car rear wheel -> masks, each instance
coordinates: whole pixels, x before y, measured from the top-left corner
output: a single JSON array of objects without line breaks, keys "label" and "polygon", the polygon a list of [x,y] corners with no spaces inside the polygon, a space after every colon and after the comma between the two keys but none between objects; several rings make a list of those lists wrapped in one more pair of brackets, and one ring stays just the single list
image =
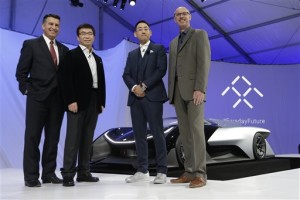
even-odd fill
[{"label": "car rear wheel", "polygon": [[257,133],[254,135],[253,142],[253,151],[255,159],[256,159],[260,160],[265,158],[266,154],[266,141],[262,134],[261,133]]},{"label": "car rear wheel", "polygon": [[179,167],[183,168],[184,166],[184,162],[185,158],[184,155],[184,151],[181,139],[180,140],[180,136],[179,135],[176,141],[176,147],[175,145],[176,150],[176,154],[177,160]]}]

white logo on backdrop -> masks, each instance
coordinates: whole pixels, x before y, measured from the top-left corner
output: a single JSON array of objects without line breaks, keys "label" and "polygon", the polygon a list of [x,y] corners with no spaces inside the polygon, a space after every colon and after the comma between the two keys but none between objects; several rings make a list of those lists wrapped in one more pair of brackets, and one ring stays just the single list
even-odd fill
[{"label": "white logo on backdrop", "polygon": [[[249,108],[253,109],[253,106],[246,98],[249,93],[254,91],[258,96],[263,97],[263,94],[255,87],[251,87],[252,84],[251,83],[245,76],[239,77],[241,76],[237,76],[231,83],[231,86],[226,87],[226,88],[221,94],[222,96],[226,95],[229,90],[231,90],[239,97],[237,101],[233,104],[233,108],[235,108],[242,102],[244,102]],[[243,94],[238,91],[234,86],[239,80],[244,81],[249,87]]]}]

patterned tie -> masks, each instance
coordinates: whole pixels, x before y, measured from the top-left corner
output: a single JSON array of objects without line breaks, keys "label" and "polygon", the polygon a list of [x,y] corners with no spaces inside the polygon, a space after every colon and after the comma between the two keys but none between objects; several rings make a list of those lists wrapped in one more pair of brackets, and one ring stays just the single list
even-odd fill
[{"label": "patterned tie", "polygon": [[142,56],[143,58],[146,50],[146,49],[142,49]]},{"label": "patterned tie", "polygon": [[57,58],[53,43],[54,43],[51,39],[50,44],[50,50],[52,58],[56,66],[56,70],[57,68]]}]

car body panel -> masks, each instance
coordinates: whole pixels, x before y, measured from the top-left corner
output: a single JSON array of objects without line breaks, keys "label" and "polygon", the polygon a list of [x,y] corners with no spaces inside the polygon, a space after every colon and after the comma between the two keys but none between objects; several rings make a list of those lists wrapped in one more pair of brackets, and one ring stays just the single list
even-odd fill
[{"label": "car body panel", "polygon": [[[260,158],[255,153],[256,146],[260,146],[254,142],[263,140],[263,151],[258,153],[262,153],[262,159],[275,156],[270,144],[266,140],[270,133],[270,131],[266,129],[257,127],[244,127],[230,124],[229,127],[219,126],[220,122],[215,122],[211,120],[205,120],[205,134],[207,154],[207,164],[249,160]],[[91,164],[99,163],[114,164],[128,164],[135,165],[136,156],[134,134],[131,127],[116,127],[108,130],[95,139],[93,143],[91,159]],[[184,151],[180,145],[180,136],[176,117],[164,119],[164,131],[168,153],[167,155],[168,167],[183,167],[184,157]],[[149,129],[147,135],[149,158],[149,167],[155,167],[155,152],[153,138]]]}]

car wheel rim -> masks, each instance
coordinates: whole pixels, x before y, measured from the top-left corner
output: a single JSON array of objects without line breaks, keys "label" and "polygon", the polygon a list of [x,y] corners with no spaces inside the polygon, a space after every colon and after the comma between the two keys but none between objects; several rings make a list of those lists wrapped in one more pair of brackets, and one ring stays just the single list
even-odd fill
[{"label": "car wheel rim", "polygon": [[256,159],[261,159],[265,158],[266,152],[266,142],[264,137],[259,133],[257,133],[254,138],[253,147],[254,155]]}]

